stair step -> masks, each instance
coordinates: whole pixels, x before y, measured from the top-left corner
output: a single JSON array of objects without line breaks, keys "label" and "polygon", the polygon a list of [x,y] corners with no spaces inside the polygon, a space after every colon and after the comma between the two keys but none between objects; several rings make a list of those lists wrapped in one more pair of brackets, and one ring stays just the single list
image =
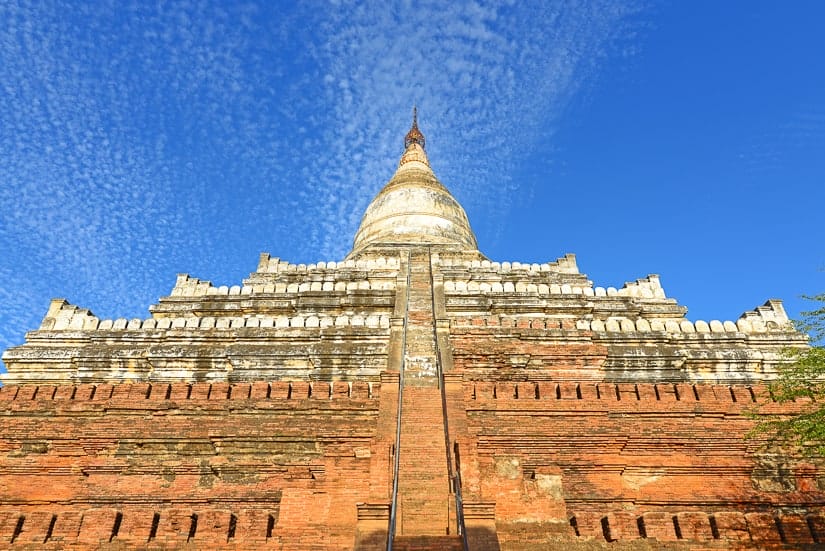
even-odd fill
[{"label": "stair step", "polygon": [[438,550],[455,551],[461,551],[463,548],[460,536],[396,536],[393,541],[393,549],[397,551],[434,551]]}]

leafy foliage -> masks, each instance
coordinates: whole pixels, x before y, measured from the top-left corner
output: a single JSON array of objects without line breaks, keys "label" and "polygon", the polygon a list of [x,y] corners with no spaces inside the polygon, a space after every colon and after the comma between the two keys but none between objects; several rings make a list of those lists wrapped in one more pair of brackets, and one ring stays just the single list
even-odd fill
[{"label": "leafy foliage", "polygon": [[819,303],[820,307],[816,309],[802,312],[803,318],[796,324],[799,329],[809,334],[813,343],[821,347],[825,340],[825,293],[813,296],[804,296],[805,299]]},{"label": "leafy foliage", "polygon": [[807,456],[819,455],[825,457],[825,346],[821,346],[825,338],[825,294],[805,298],[818,302],[820,307],[810,311],[802,312],[803,319],[795,324],[797,328],[809,334],[814,345],[806,349],[788,349],[783,352],[789,361],[780,367],[777,380],[770,385],[771,396],[778,403],[792,402],[802,399],[810,400],[809,406],[804,408],[800,413],[786,418],[774,418],[765,420],[763,416],[756,414],[760,421],[750,435],[767,435],[771,443],[791,444]]}]

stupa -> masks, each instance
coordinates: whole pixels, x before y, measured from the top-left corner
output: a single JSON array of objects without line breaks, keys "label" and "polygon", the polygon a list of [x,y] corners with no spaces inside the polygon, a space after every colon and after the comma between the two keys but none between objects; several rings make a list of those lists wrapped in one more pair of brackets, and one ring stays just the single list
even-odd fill
[{"label": "stupa", "polygon": [[783,360],[782,348],[806,346],[806,337],[793,329],[779,300],[771,300],[733,321],[688,321],[685,308],[667,296],[656,274],[617,287],[595,287],[570,254],[542,264],[490,260],[481,253],[464,209],[433,173],[415,115],[397,170],[368,207],[346,259],[297,265],[263,253],[256,269],[241,285],[223,286],[180,274],[170,294],[151,307],[147,319],[104,320],[62,299],[53,300],[40,326],[2,356],[7,369],[0,392],[0,547],[27,549],[420,549],[524,550],[567,549],[795,549],[825,544],[825,474],[820,464],[792,455],[767,452],[759,439],[743,438],[755,422],[746,414],[759,404],[764,414],[795,413],[805,404],[772,404],[765,386]]}]

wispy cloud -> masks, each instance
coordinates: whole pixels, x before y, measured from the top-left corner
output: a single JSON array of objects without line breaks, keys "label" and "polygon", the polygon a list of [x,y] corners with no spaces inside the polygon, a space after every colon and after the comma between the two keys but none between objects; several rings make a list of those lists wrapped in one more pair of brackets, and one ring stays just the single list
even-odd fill
[{"label": "wispy cloud", "polygon": [[509,177],[512,168],[541,135],[548,134],[569,100],[591,76],[619,40],[629,37],[637,7],[619,1],[565,2],[333,2],[320,9],[316,3],[286,10],[263,3],[238,6],[217,2],[130,3],[14,2],[0,5],[0,348],[21,341],[24,331],[36,327],[51,296],[63,296],[104,316],[146,316],[146,306],[168,291],[176,272],[185,271],[231,284],[255,265],[256,252],[267,249],[286,258],[335,259],[346,254],[364,208],[395,168],[413,101],[419,104],[431,159],[440,177],[466,205],[487,216],[504,216],[518,183]]},{"label": "wispy cloud", "polygon": [[[325,11],[312,45],[312,57],[318,62],[320,93],[331,109],[317,122],[321,143],[316,155],[308,155],[311,197],[320,208],[315,219],[320,222],[313,237],[326,255],[337,258],[348,251],[352,234],[368,202],[392,172],[408,122],[405,116],[414,101],[421,106],[422,127],[430,138],[429,152],[440,178],[469,206],[486,216],[505,216],[518,183],[510,179],[509,172],[541,134],[552,134],[554,123],[571,97],[588,78],[618,40],[630,35],[629,17],[638,12],[638,6],[613,1],[580,3],[420,2],[375,2],[336,2],[337,9]],[[318,101],[316,94],[306,102]]]}]

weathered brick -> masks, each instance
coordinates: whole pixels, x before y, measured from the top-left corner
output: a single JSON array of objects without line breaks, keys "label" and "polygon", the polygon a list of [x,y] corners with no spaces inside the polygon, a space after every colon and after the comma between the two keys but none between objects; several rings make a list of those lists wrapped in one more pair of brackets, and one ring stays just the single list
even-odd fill
[{"label": "weathered brick", "polygon": [[291,399],[295,399],[300,400],[307,399],[310,395],[310,383],[303,381],[293,381],[290,385],[289,395]]},{"label": "weathered brick", "polygon": [[713,539],[713,535],[708,515],[702,512],[680,512],[676,514],[676,518],[682,539],[693,540],[708,540]]},{"label": "weathered brick", "polygon": [[806,518],[802,515],[787,514],[783,514],[779,516],[780,524],[784,541],[790,544],[811,544],[815,542]]},{"label": "weathered brick", "polygon": [[572,400],[579,399],[580,392],[578,383],[574,382],[560,382],[558,385],[558,389],[561,399],[565,399]]},{"label": "weathered brick", "polygon": [[332,398],[335,399],[348,398],[350,393],[349,384],[347,381],[334,381],[332,384]]},{"label": "weathered brick", "polygon": [[605,537],[604,529],[607,525],[606,515],[594,512],[577,512],[573,517],[577,532],[579,533],[580,537],[587,539],[594,539],[604,541]]},{"label": "weathered brick", "polygon": [[61,511],[58,515],[52,531],[51,537],[49,541],[62,542],[73,542],[77,540],[79,535],[83,517],[82,511]]},{"label": "weathered brick", "polygon": [[241,509],[237,515],[235,534],[233,540],[239,543],[264,542],[271,538],[274,532],[278,515],[272,511],[260,509]]},{"label": "weathered brick", "polygon": [[206,400],[210,397],[212,389],[212,384],[204,382],[199,382],[186,386],[191,386],[191,389],[187,388],[186,390],[191,400]]},{"label": "weathered brick", "polygon": [[226,543],[229,539],[230,524],[236,520],[230,511],[224,510],[207,510],[199,513],[198,515],[197,532],[195,537],[195,541],[200,542]]},{"label": "weathered brick", "polygon": [[18,391],[15,400],[20,401],[31,401],[35,397],[38,388],[37,385],[23,385],[18,387]]},{"label": "weathered brick", "polygon": [[270,397],[273,399],[288,399],[291,395],[291,383],[286,381],[273,381],[271,384],[271,388]]},{"label": "weathered brick", "polygon": [[112,508],[96,508],[84,510],[78,538],[78,542],[86,544],[95,544],[110,541],[118,511]]},{"label": "weathered brick", "polygon": [[713,514],[713,517],[720,539],[739,541],[750,540],[750,535],[748,529],[748,524],[746,519],[744,513],[740,512],[728,511],[730,512],[717,512]]},{"label": "weathered brick", "polygon": [[612,512],[607,515],[607,521],[610,541],[621,540],[628,540],[637,539],[641,536],[637,517],[634,513],[626,512]]},{"label": "weathered brick", "polygon": [[251,394],[251,383],[237,383],[230,386],[229,395],[231,399],[236,400],[246,400],[250,398]]},{"label": "weathered brick", "polygon": [[777,526],[775,517],[769,513],[749,513],[745,514],[749,532],[753,541],[764,542],[781,542],[781,537]]},{"label": "weathered brick", "polygon": [[137,544],[148,542],[152,531],[156,510],[148,508],[129,508],[122,511],[121,522],[116,539]]},{"label": "weathered brick", "polygon": [[[194,385],[183,382],[179,383],[172,383],[165,394],[168,399],[177,402],[186,400],[190,398],[190,394]],[[162,393],[164,389],[160,388]]]},{"label": "weathered brick", "polygon": [[329,400],[331,397],[332,386],[329,382],[321,381],[310,383],[309,396],[311,398],[321,400]]},{"label": "weathered brick", "polygon": [[270,394],[270,383],[263,381],[256,381],[252,383],[250,393],[250,398],[254,400],[258,400],[267,399]]},{"label": "weathered brick", "polygon": [[53,521],[53,519],[56,523],[56,515],[47,511],[33,511],[25,514],[25,520],[22,526],[22,530],[15,540],[15,543],[41,543],[45,542]]},{"label": "weathered brick", "polygon": [[74,399],[78,401],[86,401],[91,400],[96,392],[96,385],[89,383],[85,383],[76,385]]},{"label": "weathered brick", "polygon": [[93,399],[96,401],[103,401],[108,400],[111,398],[113,391],[113,385],[106,383],[101,383],[96,385]]},{"label": "weathered brick", "polygon": [[57,387],[54,385],[39,385],[37,391],[36,399],[42,401],[52,401]]},{"label": "weathered brick", "polygon": [[[659,400],[665,402],[671,402],[681,400],[681,394],[678,387],[686,385],[662,384],[658,384],[654,386]],[[692,395],[690,399],[693,399]]]},{"label": "weathered brick", "polygon": [[55,402],[56,401],[72,400],[75,395],[76,387],[72,385],[59,385],[55,393],[54,398]]},{"label": "weathered brick", "polygon": [[364,400],[370,398],[370,390],[369,383],[364,381],[352,381],[351,397],[354,399],[359,399]]},{"label": "weathered brick", "polygon": [[224,400],[228,398],[230,389],[230,384],[226,382],[216,382],[212,383],[210,391],[208,397],[211,400]]},{"label": "weathered brick", "polygon": [[677,537],[672,513],[668,512],[647,512],[642,515],[643,524],[645,533],[645,537],[662,541],[675,541]]},{"label": "weathered brick", "polygon": [[12,511],[0,510],[0,543],[6,544],[10,543],[20,521],[22,514],[18,511]]},{"label": "weathered brick", "polygon": [[19,391],[20,386],[14,385],[8,385],[0,387],[0,401],[11,401],[15,399]]},{"label": "weathered brick", "polygon": [[157,539],[161,541],[168,541],[179,542],[188,540],[193,526],[197,527],[196,516],[191,509],[185,508],[174,508],[161,511],[157,532]]}]

